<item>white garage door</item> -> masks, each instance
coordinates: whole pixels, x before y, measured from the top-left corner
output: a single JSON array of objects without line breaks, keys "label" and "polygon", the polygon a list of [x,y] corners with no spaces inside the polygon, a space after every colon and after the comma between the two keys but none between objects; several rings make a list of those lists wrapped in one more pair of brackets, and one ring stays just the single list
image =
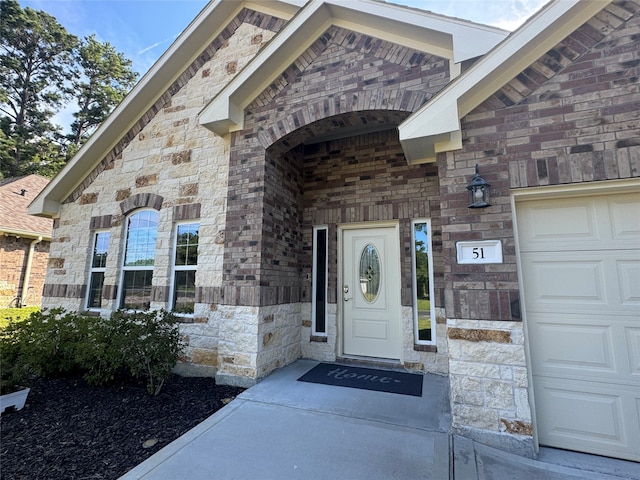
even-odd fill
[{"label": "white garage door", "polygon": [[528,201],[517,204],[517,221],[530,352],[539,442],[544,445],[640,461],[640,192],[583,197]]}]

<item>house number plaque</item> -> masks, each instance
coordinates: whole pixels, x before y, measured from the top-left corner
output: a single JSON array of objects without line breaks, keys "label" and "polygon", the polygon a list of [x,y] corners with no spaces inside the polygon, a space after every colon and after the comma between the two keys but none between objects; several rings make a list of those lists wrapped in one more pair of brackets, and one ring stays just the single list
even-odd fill
[{"label": "house number plaque", "polygon": [[457,253],[457,260],[458,264],[480,264],[503,263],[502,246],[500,240],[488,240],[484,241],[465,241],[456,243]]}]

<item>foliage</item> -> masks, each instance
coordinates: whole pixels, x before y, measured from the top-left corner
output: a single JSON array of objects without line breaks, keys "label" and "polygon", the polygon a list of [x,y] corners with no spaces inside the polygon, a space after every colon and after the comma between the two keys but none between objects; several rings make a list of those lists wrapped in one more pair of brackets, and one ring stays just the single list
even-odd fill
[{"label": "foliage", "polygon": [[157,395],[183,351],[184,343],[179,333],[177,317],[166,311],[135,312],[117,311],[108,318],[96,317],[81,313],[66,311],[62,309],[53,309],[48,311],[34,312],[24,321],[11,323],[0,333],[3,388],[22,381],[27,374],[49,377],[73,372],[82,373],[89,383],[100,385],[128,377],[145,380],[149,393]]},{"label": "foliage", "polygon": [[134,85],[138,75],[131,70],[132,62],[124,57],[123,53],[118,53],[110,43],[100,43],[92,35],[80,41],[75,54],[76,62],[81,68],[83,75],[75,78],[73,83],[76,102],[80,110],[72,115],[75,119],[71,126],[71,133],[68,137],[70,144],[78,147],[87,140],[89,135],[107,116],[110,111],[123,99],[126,94]]},{"label": "foliage", "polygon": [[113,321],[128,325],[126,333],[127,337],[130,341],[122,346],[126,348],[125,363],[128,370],[135,378],[145,378],[148,392],[155,395],[159,393],[165,380],[169,375],[184,347],[183,342],[179,333],[177,317],[169,312],[162,310],[158,312],[151,311],[132,314],[122,311],[115,312]]},{"label": "foliage", "polygon": [[19,322],[11,323],[5,328],[0,331],[0,394],[4,394],[13,392],[17,386],[23,385],[28,377],[29,371],[29,367],[27,363],[23,361],[24,357],[21,353],[18,336],[14,333]]},{"label": "foliage", "polygon": [[3,0],[0,4],[0,110],[1,115],[0,126],[7,137],[13,140],[12,155],[3,154],[2,159],[11,161],[2,165],[2,172],[11,176],[27,173],[38,163],[46,163],[56,153],[49,148],[58,130],[51,122],[52,117],[62,106],[68,91],[68,82],[72,77],[72,51],[77,43],[77,38],[69,33],[51,15],[28,8],[22,10],[16,0]]},{"label": "foliage", "polygon": [[[87,139],[89,133],[99,125],[133,85],[137,77],[131,68],[131,62],[108,43],[100,43],[92,36],[80,40],[69,32],[51,15],[27,7],[23,10],[16,0],[0,0],[0,176],[12,177],[34,173],[49,176],[54,175]],[[66,107],[77,108],[70,134],[64,136],[62,127],[54,124],[54,115]]]}]

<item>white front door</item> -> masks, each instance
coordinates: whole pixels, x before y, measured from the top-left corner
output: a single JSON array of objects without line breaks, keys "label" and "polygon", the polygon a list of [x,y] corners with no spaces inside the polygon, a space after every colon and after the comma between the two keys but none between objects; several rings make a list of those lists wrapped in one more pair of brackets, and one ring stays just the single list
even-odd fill
[{"label": "white front door", "polygon": [[640,195],[630,193],[528,201],[518,205],[517,218],[534,392],[540,444],[632,460],[640,461]]},{"label": "white front door", "polygon": [[399,243],[397,226],[381,227],[343,230],[343,280],[341,295],[344,321],[343,350],[344,355],[363,356],[390,359],[401,359],[401,325]]}]

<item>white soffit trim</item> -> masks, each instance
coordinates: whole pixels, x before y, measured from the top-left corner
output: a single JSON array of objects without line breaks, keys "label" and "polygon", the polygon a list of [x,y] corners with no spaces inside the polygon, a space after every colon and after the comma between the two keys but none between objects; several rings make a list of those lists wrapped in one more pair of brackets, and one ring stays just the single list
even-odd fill
[{"label": "white soffit trim", "polygon": [[463,74],[448,85],[418,111],[412,115],[399,126],[399,137],[409,164],[436,162],[435,153],[462,148],[460,125],[460,120],[509,81],[609,4],[612,0],[553,0]]},{"label": "white soffit trim", "polygon": [[243,127],[244,109],[332,25],[348,29],[439,56],[458,62],[484,54],[509,35],[506,31],[457,19],[437,15],[424,11],[371,0],[311,0],[213,100],[200,112],[200,124],[222,136]]},{"label": "white soffit trim", "polygon": [[253,1],[214,0],[206,6],[151,68],[76,154],[32,202],[28,210],[29,214],[57,218],[61,202],[85,179],[108,153],[160,97],[166,90],[219,34],[244,7],[260,12],[288,20],[304,5],[304,0]]}]

